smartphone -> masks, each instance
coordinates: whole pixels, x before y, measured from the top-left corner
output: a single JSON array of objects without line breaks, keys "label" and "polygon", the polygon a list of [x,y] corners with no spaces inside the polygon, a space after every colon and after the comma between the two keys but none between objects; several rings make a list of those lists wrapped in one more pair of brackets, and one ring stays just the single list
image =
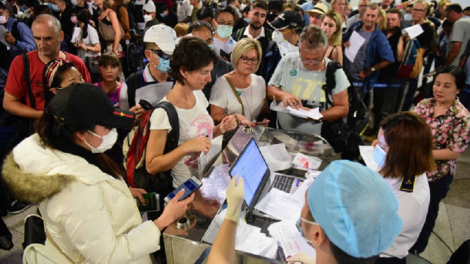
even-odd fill
[{"label": "smartphone", "polygon": [[149,212],[160,211],[160,195],[154,192],[152,193],[147,193],[142,195],[145,200],[144,204],[138,199],[136,197],[136,201],[139,211],[142,212]]},{"label": "smartphone", "polygon": [[197,177],[193,176],[191,178],[181,185],[175,190],[163,199],[167,204],[171,199],[175,197],[178,192],[182,189],[186,190],[183,196],[179,201],[181,201],[187,198],[188,197],[202,186],[202,183]]}]

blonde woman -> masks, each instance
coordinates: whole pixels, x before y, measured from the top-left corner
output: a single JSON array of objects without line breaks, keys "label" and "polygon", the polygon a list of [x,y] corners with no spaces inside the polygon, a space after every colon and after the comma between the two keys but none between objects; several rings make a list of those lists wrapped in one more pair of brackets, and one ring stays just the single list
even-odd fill
[{"label": "blonde woman", "polygon": [[341,22],[342,24],[341,16],[337,11],[330,10],[322,16],[321,24],[321,28],[325,33],[328,39],[328,46],[325,53],[325,57],[338,62],[343,65],[342,39],[342,31]]},{"label": "blonde woman", "polygon": [[[234,115],[238,123],[247,126],[254,126],[253,120],[257,120],[263,108],[267,107],[266,94],[266,83],[262,77],[254,74],[259,68],[262,56],[262,51],[259,41],[245,38],[238,42],[235,46],[231,56],[231,60],[235,68],[235,70],[226,74],[215,82],[210,98],[210,104],[211,116],[217,124],[227,115]],[[268,122],[268,120],[263,120],[263,122]]]},{"label": "blonde woman", "polygon": [[122,37],[121,34],[121,26],[116,14],[112,9],[112,5],[110,0],[95,0],[94,2],[95,6],[97,6],[99,10],[99,21],[103,23],[108,25],[112,25],[113,29],[115,33],[114,41],[106,43],[108,50],[113,52],[119,55],[119,52],[122,52],[122,48],[119,43]]},{"label": "blonde woman", "polygon": [[348,4],[347,0],[332,0],[329,10],[336,11],[339,15],[340,13],[342,23],[341,24],[343,29],[347,29],[349,27],[348,22],[348,17],[343,13],[345,13],[346,5]]},{"label": "blonde woman", "polygon": [[377,24],[379,28],[380,31],[385,32],[387,29],[387,20],[386,16],[387,16],[385,11],[381,8],[379,10],[379,16],[377,18]]}]

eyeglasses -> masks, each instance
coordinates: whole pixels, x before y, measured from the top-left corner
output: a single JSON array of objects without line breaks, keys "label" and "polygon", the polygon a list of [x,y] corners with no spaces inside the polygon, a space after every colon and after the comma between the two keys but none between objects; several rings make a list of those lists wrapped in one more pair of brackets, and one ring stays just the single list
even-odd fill
[{"label": "eyeglasses", "polygon": [[422,9],[412,9],[412,11],[417,12],[423,12],[426,10]]},{"label": "eyeglasses", "polygon": [[153,52],[163,59],[166,59],[167,60],[171,58],[171,55],[165,53],[161,50],[150,50]]},{"label": "eyeglasses", "polygon": [[309,64],[318,65],[322,63],[323,61],[323,59],[319,60],[302,60],[302,59],[301,57],[301,62],[304,64]]},{"label": "eyeglasses", "polygon": [[248,64],[248,62],[251,62],[251,64],[258,64],[259,60],[258,58],[251,58],[251,59],[247,57],[243,56],[240,58],[243,63]]}]

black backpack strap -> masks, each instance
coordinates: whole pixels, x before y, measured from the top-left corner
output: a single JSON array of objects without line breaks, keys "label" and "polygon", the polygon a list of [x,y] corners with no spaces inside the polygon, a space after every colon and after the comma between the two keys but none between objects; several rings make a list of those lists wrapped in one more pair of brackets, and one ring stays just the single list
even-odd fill
[{"label": "black backpack strap", "polygon": [[129,107],[132,107],[136,105],[135,98],[136,94],[136,90],[140,87],[139,86],[141,75],[143,70],[134,73],[129,76],[126,83],[128,87],[127,91],[128,95],[128,99]]},{"label": "black backpack strap", "polygon": [[165,146],[164,153],[168,153],[178,147],[178,143],[180,135],[180,128],[179,123],[178,114],[175,107],[169,102],[167,101],[162,101],[157,104],[156,108],[163,108],[166,112],[168,116],[169,120],[169,122],[172,128],[168,135]]},{"label": "black backpack strap", "polygon": [[325,109],[327,109],[331,106],[333,106],[333,103],[328,95],[332,96],[332,90],[336,87],[336,83],[335,74],[338,69],[342,68],[341,64],[335,61],[330,61],[326,67],[326,81],[322,88],[325,91],[326,103]]},{"label": "black backpack strap", "polygon": [[34,96],[32,91],[30,73],[30,68],[29,59],[27,55],[28,54],[22,54],[23,61],[24,67],[24,75],[26,83],[26,88],[28,96],[30,103],[30,107],[34,109],[36,109],[36,104]]},{"label": "black backpack strap", "polygon": [[12,25],[11,29],[11,33],[12,35],[17,41],[21,39],[18,27],[18,23],[20,23],[16,20],[15,20]]}]

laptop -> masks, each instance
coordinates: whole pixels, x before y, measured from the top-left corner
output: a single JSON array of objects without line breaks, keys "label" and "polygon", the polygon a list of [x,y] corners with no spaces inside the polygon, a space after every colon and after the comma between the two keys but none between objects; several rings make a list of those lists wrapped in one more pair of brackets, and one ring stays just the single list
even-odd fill
[{"label": "laptop", "polygon": [[255,215],[266,218],[270,218],[263,213],[254,209],[255,205],[273,188],[276,188],[288,193],[292,193],[299,188],[304,179],[299,177],[278,173],[273,173],[271,182],[271,173],[266,162],[263,157],[254,139],[252,137],[248,142],[243,150],[229,170],[229,175],[232,177],[236,175],[243,178],[245,187],[244,198],[250,211]]}]

